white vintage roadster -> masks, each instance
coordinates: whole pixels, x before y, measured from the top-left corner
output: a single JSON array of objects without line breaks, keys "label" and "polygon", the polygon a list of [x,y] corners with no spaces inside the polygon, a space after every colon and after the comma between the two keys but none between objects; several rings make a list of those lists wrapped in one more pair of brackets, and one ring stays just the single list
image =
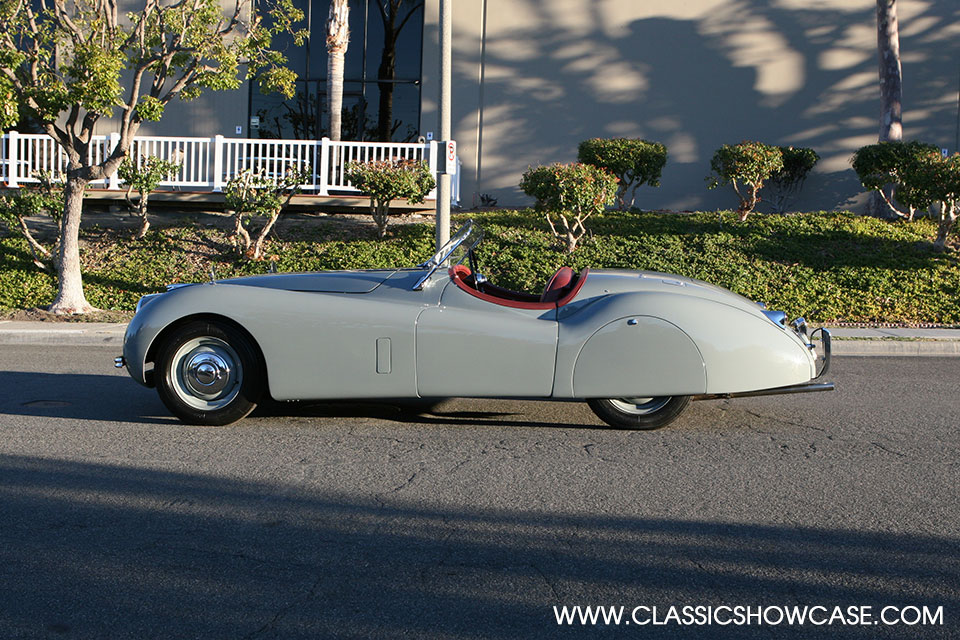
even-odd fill
[{"label": "white vintage roadster", "polygon": [[143,297],[128,328],[121,357],[115,359],[138,383],[156,387],[163,402],[179,419],[192,424],[225,425],[243,418],[266,396],[278,401],[377,398],[513,397],[586,400],[598,416],[613,427],[653,430],[669,423],[683,411],[690,399],[763,395],[833,390],[834,384],[817,382],[829,368],[830,334],[821,328],[820,355],[802,317],[787,325],[786,316],[716,286],[683,277],[651,272],[559,268],[539,293],[516,292],[496,286],[481,274],[475,251],[483,234],[473,222],[465,224],[444,247],[419,267],[381,270],[271,274],[168,287],[168,291]]}]

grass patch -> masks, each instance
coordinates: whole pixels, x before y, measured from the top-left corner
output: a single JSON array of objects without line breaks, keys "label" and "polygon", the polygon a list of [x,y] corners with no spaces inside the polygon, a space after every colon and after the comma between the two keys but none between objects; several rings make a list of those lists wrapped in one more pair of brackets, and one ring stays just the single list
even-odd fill
[{"label": "grass patch", "polygon": [[[556,249],[545,223],[531,211],[500,211],[457,215],[454,223],[473,216],[487,231],[480,258],[483,270],[495,283],[515,289],[538,291],[558,266],[643,269],[675,273],[711,282],[814,322],[960,323],[960,271],[956,251],[937,253],[930,244],[936,229],[930,220],[892,223],[845,213],[814,213],[785,216],[753,216],[744,223],[736,223],[732,213],[663,214],[610,212],[591,219],[591,234],[571,256]],[[161,290],[166,283],[206,280],[212,265],[219,278],[265,272],[268,263],[237,260],[221,229],[193,225],[153,230],[142,240],[131,239],[129,232],[89,228],[82,233],[85,290],[90,303],[104,310],[130,310],[142,294]],[[373,228],[367,234],[344,230],[334,218],[288,231],[270,242],[266,252],[280,271],[395,267],[416,265],[433,251],[433,224],[410,224],[392,227],[388,239],[377,242]],[[33,267],[24,241],[5,236],[0,239],[0,311],[49,305],[55,292],[56,278]]]}]

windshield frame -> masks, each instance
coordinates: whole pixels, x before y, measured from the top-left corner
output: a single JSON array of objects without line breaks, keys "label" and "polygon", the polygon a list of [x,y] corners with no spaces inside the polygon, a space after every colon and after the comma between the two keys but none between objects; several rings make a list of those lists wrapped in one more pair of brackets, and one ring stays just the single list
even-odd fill
[{"label": "windshield frame", "polygon": [[438,268],[449,260],[456,250],[462,246],[466,246],[463,256],[459,258],[458,263],[462,261],[469,253],[481,243],[484,235],[483,229],[476,225],[473,220],[467,220],[456,232],[428,261],[418,266],[427,271],[414,285],[413,290],[420,290],[429,278],[435,273]]}]

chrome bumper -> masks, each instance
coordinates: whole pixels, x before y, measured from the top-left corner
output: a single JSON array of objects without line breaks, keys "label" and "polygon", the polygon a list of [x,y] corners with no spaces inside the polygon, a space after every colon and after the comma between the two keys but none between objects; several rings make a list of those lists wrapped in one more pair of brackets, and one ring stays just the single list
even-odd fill
[{"label": "chrome bumper", "polygon": [[831,355],[831,334],[826,328],[818,328],[811,333],[810,337],[811,343],[813,338],[817,333],[821,333],[821,340],[823,344],[823,362],[822,366],[814,378],[814,380],[818,379],[825,375],[829,370]]}]

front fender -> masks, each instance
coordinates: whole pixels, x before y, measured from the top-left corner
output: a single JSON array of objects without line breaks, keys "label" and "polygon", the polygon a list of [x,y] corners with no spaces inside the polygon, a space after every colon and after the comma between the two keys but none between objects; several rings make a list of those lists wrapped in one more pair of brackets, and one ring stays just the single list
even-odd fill
[{"label": "front fender", "polygon": [[124,353],[130,375],[143,384],[150,383],[145,371],[154,344],[172,324],[191,318],[221,318],[240,326],[253,340],[262,354],[271,396],[276,400],[387,397],[416,397],[415,356],[415,322],[425,296],[400,287],[385,289],[383,285],[372,293],[345,293],[301,291],[223,283],[185,286],[161,295],[145,304],[129,325],[125,339]]},{"label": "front fender", "polygon": [[128,325],[124,338],[123,353],[129,375],[140,384],[154,386],[147,371],[148,357],[158,336],[173,324],[190,317],[211,316],[226,318],[241,326],[241,322],[230,309],[235,306],[236,288],[221,285],[200,284],[177,288],[151,298],[135,315]]}]

